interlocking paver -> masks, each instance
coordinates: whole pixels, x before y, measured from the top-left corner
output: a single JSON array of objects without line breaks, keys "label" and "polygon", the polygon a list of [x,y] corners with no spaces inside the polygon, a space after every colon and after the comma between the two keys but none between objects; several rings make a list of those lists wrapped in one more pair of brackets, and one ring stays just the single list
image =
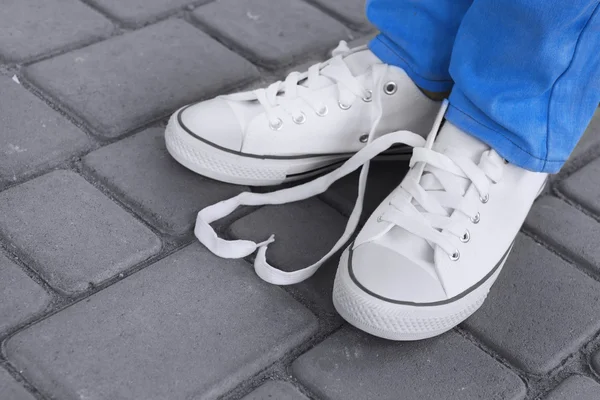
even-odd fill
[{"label": "interlocking paver", "polygon": [[242,400],[308,400],[308,398],[301,393],[292,385],[286,382],[276,381],[271,381],[264,384],[243,398]]},{"label": "interlocking paver", "polygon": [[78,153],[88,148],[89,142],[86,135],[59,114],[50,108],[41,100],[7,77],[0,77],[0,93],[5,100],[0,108],[0,177],[9,180],[15,180],[21,175],[32,171],[36,169],[65,159],[70,155]]},{"label": "interlocking paver", "polygon": [[594,368],[597,374],[600,374],[600,350],[599,350],[595,352],[591,359],[592,363],[592,365]]},{"label": "interlocking paver", "polygon": [[32,280],[15,264],[2,254],[0,254],[0,332],[4,331],[9,328],[23,322],[34,314],[43,310],[47,305],[50,300],[50,296],[36,283]]},{"label": "interlocking paver", "polygon": [[198,98],[207,97],[250,80],[258,76],[256,68],[239,56],[233,53],[199,30],[182,20],[168,20],[94,45],[34,64],[26,69],[27,77],[83,118],[100,135],[114,137],[171,112],[177,108]]},{"label": "interlocking paver", "polygon": [[593,118],[584,133],[574,150],[570,156],[567,164],[574,159],[582,155],[591,149],[600,144],[600,108],[598,108],[595,113]]},{"label": "interlocking paver", "polygon": [[600,217],[600,157],[581,169],[562,182],[560,188],[566,195]]},{"label": "interlocking paver", "polygon": [[293,62],[302,56],[326,51],[336,46],[339,40],[350,38],[348,30],[339,22],[310,5],[300,0],[248,0],[241,4],[235,0],[222,0],[197,8],[193,14],[198,21],[248,52],[256,62],[269,66],[282,66]]},{"label": "interlocking paver", "polygon": [[568,378],[564,381],[544,398],[546,400],[595,400],[600,399],[600,385],[591,379],[583,376],[576,375]]},{"label": "interlocking paver", "polygon": [[320,5],[348,23],[354,28],[364,31],[367,31],[373,28],[366,18],[365,9],[365,0],[310,0]]},{"label": "interlocking paver", "polygon": [[524,399],[525,387],[518,377],[477,348],[455,333],[449,333],[433,339],[415,342],[395,342],[379,339],[354,330],[345,329],[338,332],[299,358],[292,366],[293,372],[311,391],[324,400],[369,399],[388,400],[418,400],[426,399],[465,400],[496,399],[511,400]]},{"label": "interlocking paver", "polygon": [[[266,206],[233,223],[229,228],[229,232],[232,237],[238,239],[248,239],[259,242],[267,239],[271,234],[275,234],[275,242],[269,245],[267,256],[269,263],[283,270],[291,271],[308,266],[317,261],[328,252],[343,233],[346,221],[339,213],[318,199],[313,198],[304,201],[278,206]],[[327,311],[333,312],[333,306],[331,298],[333,280],[339,257],[334,255],[310,280],[295,286],[301,296],[318,305]]]},{"label": "interlocking paver", "polygon": [[169,155],[165,147],[164,130],[155,128],[144,131],[134,136],[110,145],[91,153],[84,158],[83,162],[110,187],[120,193],[133,208],[141,207],[152,223],[157,225],[164,231],[175,234],[180,234],[190,231],[195,220],[195,215],[200,209],[224,199],[232,197],[244,189],[243,187],[225,184],[201,177],[180,165]]},{"label": "interlocking paver", "polygon": [[35,387],[56,398],[170,399],[215,398],[270,364],[311,335],[316,329],[316,318],[279,288],[260,281],[243,261],[222,260],[210,254],[198,244],[194,244],[78,303],[12,337],[5,346],[8,358]]},{"label": "interlocking paver", "polygon": [[90,283],[97,284],[148,258],[160,250],[161,244],[158,238],[148,229],[75,173],[64,171],[56,171],[0,193],[0,232],[12,243],[35,262],[34,269],[53,287],[70,294],[85,290]]},{"label": "interlocking paver", "polygon": [[110,35],[113,29],[112,24],[97,12],[81,2],[76,0],[3,0],[0,15],[0,58],[9,61],[19,61],[32,58],[46,53],[88,42]]},{"label": "interlocking paver", "polygon": [[[400,183],[408,171],[408,162],[404,161],[378,161],[371,164],[368,178],[361,220],[365,221],[380,204]],[[351,213],[356,198],[358,185],[358,171],[350,175],[333,184],[330,189],[323,194],[321,197],[347,215]]]},{"label": "interlocking paver", "polygon": [[7,400],[34,400],[34,397],[15,381],[14,379],[7,371],[0,367],[0,399]]},{"label": "interlocking paver", "polygon": [[567,255],[572,259],[580,263],[584,263],[594,266],[600,273],[600,248],[597,240],[600,236],[600,223],[568,204],[554,197],[547,196],[538,200],[534,205],[526,220],[526,225],[537,235],[541,237],[562,253]]},{"label": "interlocking paver", "polygon": [[[158,18],[168,14],[189,4],[198,3],[198,0],[129,0],[125,1],[121,0],[91,0],[91,3],[113,17],[128,25],[137,25],[149,20]],[[206,2],[211,0],[204,0]]]},{"label": "interlocking paver", "polygon": [[577,350],[600,329],[600,284],[531,239],[519,234],[512,252],[482,308],[465,322],[466,327],[520,368],[535,373],[546,373],[556,366],[566,357]]}]

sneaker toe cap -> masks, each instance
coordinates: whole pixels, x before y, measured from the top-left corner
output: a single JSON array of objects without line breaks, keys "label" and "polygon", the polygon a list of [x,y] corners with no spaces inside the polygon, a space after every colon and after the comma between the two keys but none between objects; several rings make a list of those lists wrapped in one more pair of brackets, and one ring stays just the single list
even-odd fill
[{"label": "sneaker toe cap", "polygon": [[226,100],[219,98],[218,98],[194,104],[185,108],[180,112],[179,119],[180,125],[189,133],[213,144],[234,151],[240,151],[242,146],[243,136],[242,129],[237,117]]},{"label": "sneaker toe cap", "polygon": [[389,248],[378,244],[373,241],[359,246],[352,252],[349,264],[350,275],[354,281],[362,290],[383,300],[394,302],[427,303],[442,301],[447,299],[444,289],[436,277],[414,262]]}]

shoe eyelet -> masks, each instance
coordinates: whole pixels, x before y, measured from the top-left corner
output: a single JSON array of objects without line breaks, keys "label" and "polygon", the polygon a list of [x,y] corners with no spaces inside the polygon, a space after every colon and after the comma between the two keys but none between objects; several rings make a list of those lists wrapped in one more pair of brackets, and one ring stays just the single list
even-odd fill
[{"label": "shoe eyelet", "polygon": [[451,254],[449,256],[450,260],[453,261],[457,261],[460,257],[460,252],[457,250],[456,250]]},{"label": "shoe eyelet", "polygon": [[397,85],[395,82],[391,81],[389,82],[387,82],[384,86],[384,92],[388,95],[393,95],[397,90]]},{"label": "shoe eyelet", "polygon": [[367,143],[369,138],[370,137],[366,134],[365,134],[361,136],[360,135],[359,141],[362,143]]},{"label": "shoe eyelet", "polygon": [[383,222],[382,217],[383,216],[378,216],[377,221],[379,223]]},{"label": "shoe eyelet", "polygon": [[484,196],[480,196],[480,199],[481,203],[485,204],[486,203],[489,201],[489,194],[485,194]]},{"label": "shoe eyelet", "polygon": [[363,101],[366,102],[371,102],[372,100],[372,92],[371,90],[367,90],[367,96],[362,98]]},{"label": "shoe eyelet", "polygon": [[480,221],[480,214],[479,212],[472,218],[470,218],[471,222],[474,224],[478,224]]},{"label": "shoe eyelet", "polygon": [[460,236],[460,241],[464,243],[468,243],[469,242],[471,238],[469,230],[465,230],[465,231],[461,237]]},{"label": "shoe eyelet", "polygon": [[283,121],[279,118],[278,118],[274,121],[276,122],[270,122],[269,124],[270,128],[276,131],[281,129],[283,125]]},{"label": "shoe eyelet", "polygon": [[298,118],[293,117],[292,119],[294,123],[298,124],[299,125],[304,123],[305,121],[306,123],[306,115],[302,112],[301,112]]},{"label": "shoe eyelet", "polygon": [[318,116],[323,117],[327,115],[328,113],[328,108],[327,106],[323,106],[323,107],[319,109],[316,113]]},{"label": "shoe eyelet", "polygon": [[340,102],[338,102],[339,108],[343,110],[347,110],[351,108],[352,105],[351,104],[349,105],[344,104]]}]

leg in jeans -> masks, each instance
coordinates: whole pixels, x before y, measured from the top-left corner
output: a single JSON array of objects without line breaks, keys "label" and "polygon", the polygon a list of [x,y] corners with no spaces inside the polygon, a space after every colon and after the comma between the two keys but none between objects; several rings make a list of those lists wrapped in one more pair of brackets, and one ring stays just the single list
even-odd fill
[{"label": "leg in jeans", "polygon": [[600,99],[600,2],[596,0],[476,0],[467,12],[459,29],[452,55],[450,73],[455,83],[450,100],[451,105],[447,117],[453,124],[493,147],[499,154],[512,163],[530,170],[554,173],[559,170],[572,151],[592,117]]},{"label": "leg in jeans", "polygon": [[389,64],[403,68],[415,83],[423,89],[433,92],[442,92],[449,91],[452,87],[452,81],[448,70],[452,51],[457,31],[464,16],[473,0],[368,0],[366,10],[369,20],[380,30],[380,34],[370,43],[370,48],[380,59]]}]

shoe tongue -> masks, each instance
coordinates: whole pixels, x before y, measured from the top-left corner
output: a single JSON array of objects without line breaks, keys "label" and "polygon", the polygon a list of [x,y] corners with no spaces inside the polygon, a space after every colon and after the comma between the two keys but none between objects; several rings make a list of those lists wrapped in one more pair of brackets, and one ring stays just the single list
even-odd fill
[{"label": "shoe tongue", "polygon": [[[367,72],[372,65],[381,63],[383,62],[368,49],[364,49],[351,53],[343,58],[353,76],[358,76]],[[312,87],[318,89],[331,85],[333,83],[331,79],[321,75],[319,77],[317,82],[313,82]],[[308,82],[305,80],[299,84],[306,87]],[[325,66],[322,71],[326,71],[332,66]]]},{"label": "shoe tongue", "polygon": [[446,122],[439,132],[433,145],[433,150],[440,153],[445,153],[449,148],[460,149],[461,154],[469,158],[477,164],[479,163],[482,153],[490,148],[489,146],[472,136],[466,133],[447,121]]}]

